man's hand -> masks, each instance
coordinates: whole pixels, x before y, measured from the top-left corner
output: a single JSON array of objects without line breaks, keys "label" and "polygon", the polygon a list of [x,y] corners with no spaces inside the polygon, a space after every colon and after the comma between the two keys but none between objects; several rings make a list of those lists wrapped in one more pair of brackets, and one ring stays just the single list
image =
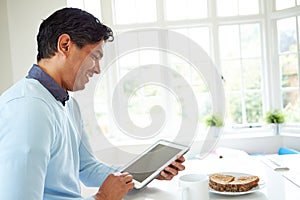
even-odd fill
[{"label": "man's hand", "polygon": [[121,200],[126,194],[128,192],[134,187],[134,183],[132,181],[132,177],[130,174],[126,173],[119,174],[121,175],[110,174],[99,189],[96,195],[94,196],[95,200]]},{"label": "man's hand", "polygon": [[169,166],[164,169],[157,178],[159,180],[170,180],[175,176],[177,175],[179,171],[183,171],[185,168],[186,167],[182,164],[185,160],[186,159],[182,156],[179,156],[176,161],[172,162]]}]

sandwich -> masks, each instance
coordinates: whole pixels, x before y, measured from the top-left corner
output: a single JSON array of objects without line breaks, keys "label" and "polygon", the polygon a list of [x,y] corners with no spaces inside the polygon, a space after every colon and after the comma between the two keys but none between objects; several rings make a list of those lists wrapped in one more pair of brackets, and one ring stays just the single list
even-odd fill
[{"label": "sandwich", "polygon": [[259,178],[258,176],[235,176],[223,174],[213,174],[209,176],[209,186],[213,189],[220,192],[245,192],[250,190],[258,186]]}]

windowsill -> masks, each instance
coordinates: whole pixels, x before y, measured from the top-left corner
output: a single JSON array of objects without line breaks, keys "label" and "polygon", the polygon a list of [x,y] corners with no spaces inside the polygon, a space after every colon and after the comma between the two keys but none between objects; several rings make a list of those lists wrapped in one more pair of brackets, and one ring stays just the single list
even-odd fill
[{"label": "windowsill", "polygon": [[[296,137],[300,137],[299,131],[298,133],[288,132],[285,131],[279,135],[275,135],[272,131],[273,130],[265,129],[259,129],[254,130],[253,128],[251,129],[245,129],[238,132],[236,131],[224,131],[221,135],[219,139],[221,140],[226,139],[251,139],[255,138],[274,137],[283,136]],[[124,146],[145,145],[150,145],[152,144],[157,141],[155,139],[139,140],[130,138],[128,139],[119,139],[112,138],[108,139],[115,145],[118,146]],[[194,142],[197,142],[204,141],[205,137],[199,137],[194,140]]]},{"label": "windowsill", "polygon": [[299,132],[297,133],[290,133],[284,132],[279,135],[283,136],[294,137],[300,138],[300,136]]},{"label": "windowsill", "polygon": [[220,137],[223,139],[231,139],[248,138],[250,139],[253,138],[268,137],[277,136],[275,135],[270,131],[263,131],[261,132],[245,132],[241,134],[233,133],[222,133],[224,134]]}]

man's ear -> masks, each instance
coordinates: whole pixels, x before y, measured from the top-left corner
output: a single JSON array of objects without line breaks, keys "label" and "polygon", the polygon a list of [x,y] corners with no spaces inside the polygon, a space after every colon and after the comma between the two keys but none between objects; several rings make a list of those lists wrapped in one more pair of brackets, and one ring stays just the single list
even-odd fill
[{"label": "man's ear", "polygon": [[67,34],[63,34],[59,36],[57,44],[57,49],[58,53],[64,55],[68,55],[70,50],[71,40],[70,36]]}]

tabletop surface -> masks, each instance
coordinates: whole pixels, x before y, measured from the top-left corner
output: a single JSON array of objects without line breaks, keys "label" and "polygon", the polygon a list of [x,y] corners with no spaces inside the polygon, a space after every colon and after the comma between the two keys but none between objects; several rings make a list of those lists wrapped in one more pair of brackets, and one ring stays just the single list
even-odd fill
[{"label": "tabletop surface", "polygon": [[[296,155],[285,155],[277,156],[279,155],[267,156],[243,156],[236,158],[225,157],[221,158],[214,156],[209,156],[201,160],[199,159],[187,160],[185,163],[186,169],[183,171],[171,181],[164,181],[154,180],[146,187],[140,190],[135,190],[128,193],[124,199],[125,200],[152,200],[156,199],[163,200],[179,200],[178,195],[179,197],[178,179],[181,175],[194,173],[207,174],[222,172],[233,172],[251,174],[259,177],[264,186],[252,193],[241,195],[223,195],[210,193],[210,199],[214,200],[233,199],[264,200],[292,200],[299,199],[300,195],[300,154]],[[276,170],[264,162],[267,159],[276,159],[281,162],[280,164],[288,166],[288,170]]]}]

